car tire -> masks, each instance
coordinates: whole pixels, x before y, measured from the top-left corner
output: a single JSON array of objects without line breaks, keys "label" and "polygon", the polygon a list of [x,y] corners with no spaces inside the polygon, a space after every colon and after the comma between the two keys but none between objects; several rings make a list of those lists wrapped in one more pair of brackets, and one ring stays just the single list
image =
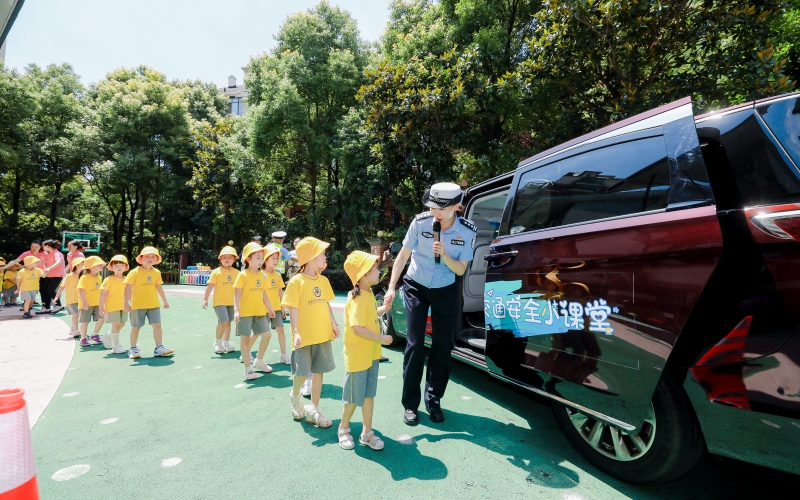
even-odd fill
[{"label": "car tire", "polygon": [[[652,412],[647,422],[636,436],[632,436],[604,423],[598,421],[561,404],[554,404],[555,417],[564,434],[577,451],[593,465],[613,477],[631,483],[647,485],[659,484],[678,478],[693,468],[700,458],[705,448],[701,430],[690,404],[681,389],[666,372],[657,385],[652,401]],[[610,446],[617,439],[617,446]]]}]

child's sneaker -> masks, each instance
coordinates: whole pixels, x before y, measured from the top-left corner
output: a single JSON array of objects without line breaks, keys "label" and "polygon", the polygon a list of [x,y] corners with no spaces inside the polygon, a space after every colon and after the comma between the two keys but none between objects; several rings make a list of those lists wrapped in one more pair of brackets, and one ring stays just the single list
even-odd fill
[{"label": "child's sneaker", "polygon": [[98,344],[102,344],[104,342],[103,341],[98,334],[95,334],[90,337],[89,337],[92,343],[96,345]]},{"label": "child's sneaker", "polygon": [[311,395],[311,377],[309,377],[304,383],[302,387],[301,386],[300,394],[305,397],[310,397]]},{"label": "child's sneaker", "polygon": [[114,347],[112,353],[115,354],[122,354],[126,353],[126,349],[122,346],[121,345]]},{"label": "child's sneaker", "polygon": [[295,420],[299,420],[303,418],[306,414],[305,409],[299,396],[295,397],[296,396],[290,394],[292,415]]},{"label": "child's sneaker", "polygon": [[103,337],[103,344],[105,349],[111,349],[113,348],[113,344],[110,333],[108,334]]},{"label": "child's sneaker", "polygon": [[71,332],[70,331],[70,335],[74,338],[79,338],[80,336],[80,332],[79,330],[75,330]]},{"label": "child's sneaker", "polygon": [[227,343],[224,343],[223,346],[226,353],[236,352],[234,351],[236,350],[234,347]]},{"label": "child's sneaker", "polygon": [[244,374],[245,380],[252,380],[256,378],[257,377],[252,367],[248,367],[247,369],[246,367]]},{"label": "child's sneaker", "polygon": [[213,344],[215,353],[220,354],[226,352],[224,346],[220,343],[216,342]]},{"label": "child's sneaker", "polygon": [[260,371],[265,373],[269,373],[272,372],[272,367],[269,365],[265,363],[263,359],[257,359],[253,365],[254,368]]},{"label": "child's sneaker", "polygon": [[140,358],[140,352],[138,347],[134,346],[132,346],[128,351],[128,357],[131,359],[136,359]]},{"label": "child's sneaker", "polygon": [[88,338],[82,338],[80,341],[80,346],[83,347],[88,347],[91,345]]},{"label": "child's sneaker", "polygon": [[[254,364],[255,360],[251,353],[250,358],[250,363],[251,365]],[[241,363],[243,363],[243,359],[241,355],[240,354],[239,361]]]},{"label": "child's sneaker", "polygon": [[29,313],[31,312],[24,312],[23,317],[23,319],[31,319],[32,317],[33,316]]},{"label": "child's sneaker", "polygon": [[285,364],[291,364],[291,356],[288,354],[285,353],[281,355],[280,359],[280,363]]},{"label": "child's sneaker", "polygon": [[175,352],[171,349],[166,348],[163,344],[161,344],[154,349],[154,356],[158,357],[159,356],[166,356],[170,355],[174,353]]}]

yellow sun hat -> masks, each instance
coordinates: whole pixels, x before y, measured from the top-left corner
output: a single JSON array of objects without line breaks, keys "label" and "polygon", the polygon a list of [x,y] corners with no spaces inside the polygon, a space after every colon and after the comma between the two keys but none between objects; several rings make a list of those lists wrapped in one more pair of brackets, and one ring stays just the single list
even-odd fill
[{"label": "yellow sun hat", "polygon": [[26,256],[23,260],[25,266],[31,265],[36,263],[40,261],[40,259],[36,257],[32,256]]},{"label": "yellow sun hat", "polygon": [[136,258],[137,263],[142,264],[142,257],[146,255],[155,255],[158,259],[155,265],[162,263],[162,258],[158,250],[154,247],[150,246],[146,246],[141,250],[139,254]]},{"label": "yellow sun hat", "polygon": [[71,267],[70,271],[72,272],[76,266],[80,265],[80,264],[84,263],[85,259],[84,257],[77,257],[72,260]]},{"label": "yellow sun hat", "polygon": [[247,245],[243,251],[243,260],[246,260],[254,253],[266,250],[260,245],[251,243]]},{"label": "yellow sun hat", "polygon": [[283,246],[275,243],[269,243],[268,245],[264,246],[265,254],[265,260],[275,253],[280,253]]},{"label": "yellow sun hat", "polygon": [[106,261],[105,263],[100,257],[96,256],[92,256],[84,259],[84,269],[90,269],[93,267],[100,265],[106,265]]},{"label": "yellow sun hat", "polygon": [[347,275],[355,286],[359,281],[374,265],[378,259],[378,255],[374,255],[361,251],[355,251],[349,254],[344,264],[344,269]]},{"label": "yellow sun hat", "polygon": [[310,236],[302,239],[296,246],[296,252],[299,266],[306,264],[325,251],[329,247],[329,243],[320,240]]},{"label": "yellow sun hat", "polygon": [[110,271],[111,264],[114,262],[120,262],[126,265],[126,272],[129,268],[129,264],[128,260],[126,256],[121,254],[117,254],[111,258],[108,264],[109,269]]},{"label": "yellow sun hat", "polygon": [[229,246],[224,246],[226,247],[222,248],[218,256],[218,259],[222,257],[223,256],[228,255],[232,256],[237,259],[238,259],[238,255],[236,251],[233,247]]}]

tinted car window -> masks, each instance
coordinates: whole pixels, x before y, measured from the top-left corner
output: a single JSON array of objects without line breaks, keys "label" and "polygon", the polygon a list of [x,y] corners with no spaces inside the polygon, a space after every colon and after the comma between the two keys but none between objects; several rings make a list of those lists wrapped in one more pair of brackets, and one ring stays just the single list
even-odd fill
[{"label": "tinted car window", "polygon": [[670,173],[664,139],[660,136],[613,145],[566,159],[526,172],[521,178],[517,190],[509,226],[511,234],[666,208],[670,183]]},{"label": "tinted car window", "polygon": [[796,165],[800,165],[800,98],[794,99],[786,99],[765,105],[758,108],[758,112],[781,143],[789,155],[794,161]]}]

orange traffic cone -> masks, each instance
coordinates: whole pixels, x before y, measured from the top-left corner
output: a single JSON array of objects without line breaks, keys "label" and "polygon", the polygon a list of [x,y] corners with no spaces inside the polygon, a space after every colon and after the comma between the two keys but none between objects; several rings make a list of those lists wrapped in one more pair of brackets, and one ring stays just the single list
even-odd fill
[{"label": "orange traffic cone", "polygon": [[23,397],[24,393],[23,389],[5,389],[0,391],[0,500],[39,500],[39,495],[35,468],[35,464],[26,403]]}]

